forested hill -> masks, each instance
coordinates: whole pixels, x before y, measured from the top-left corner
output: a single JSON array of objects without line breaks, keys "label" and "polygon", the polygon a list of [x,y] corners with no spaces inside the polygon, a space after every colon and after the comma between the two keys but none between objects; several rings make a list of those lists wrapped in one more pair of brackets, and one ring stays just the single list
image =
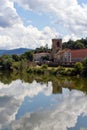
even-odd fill
[{"label": "forested hill", "polygon": [[9,55],[14,54],[18,54],[19,55],[25,53],[26,51],[30,51],[32,49],[22,48],[17,48],[19,49],[6,50],[0,50],[0,55],[9,54]]},{"label": "forested hill", "polygon": [[87,38],[85,39],[82,38],[82,39],[74,41],[72,40],[67,41],[69,42],[64,42],[62,45],[63,49],[67,48],[72,49],[78,49],[87,48]]}]

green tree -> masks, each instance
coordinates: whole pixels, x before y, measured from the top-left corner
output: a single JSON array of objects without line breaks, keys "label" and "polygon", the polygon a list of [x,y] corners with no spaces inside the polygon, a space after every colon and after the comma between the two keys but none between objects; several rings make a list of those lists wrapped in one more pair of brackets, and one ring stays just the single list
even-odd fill
[{"label": "green tree", "polygon": [[72,49],[76,49],[87,48],[87,38],[85,39],[81,38],[83,39],[81,39],[74,41],[70,39],[69,41],[63,43],[62,45],[63,49],[67,48]]},{"label": "green tree", "polygon": [[65,48],[74,49],[75,43],[74,41],[70,39],[68,42],[63,43],[62,47],[63,45],[63,50]]},{"label": "green tree", "polygon": [[22,56],[23,58],[29,60],[29,61],[33,61],[33,52],[31,51],[27,51],[29,52],[25,52]]},{"label": "green tree", "polygon": [[1,69],[5,69],[10,70],[11,69],[13,60],[12,60],[11,56],[7,55],[3,55],[0,59],[0,67]]},{"label": "green tree", "polygon": [[13,53],[12,58],[14,61],[19,61],[20,59],[20,57],[18,55],[14,54]]},{"label": "green tree", "polygon": [[81,62],[77,62],[74,67],[76,74],[81,74],[83,69],[83,64]]},{"label": "green tree", "polygon": [[84,44],[79,41],[76,41],[75,43],[75,47],[73,48],[78,49],[84,48]]}]

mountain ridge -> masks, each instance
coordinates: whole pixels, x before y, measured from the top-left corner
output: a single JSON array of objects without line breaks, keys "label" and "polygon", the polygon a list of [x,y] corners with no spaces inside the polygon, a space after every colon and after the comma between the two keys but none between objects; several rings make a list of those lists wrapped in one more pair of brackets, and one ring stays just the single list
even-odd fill
[{"label": "mountain ridge", "polygon": [[17,49],[5,50],[6,49],[0,50],[0,55],[3,55],[8,54],[9,55],[16,54],[20,55],[26,52],[27,51],[31,51],[33,49],[25,48],[15,48]]}]

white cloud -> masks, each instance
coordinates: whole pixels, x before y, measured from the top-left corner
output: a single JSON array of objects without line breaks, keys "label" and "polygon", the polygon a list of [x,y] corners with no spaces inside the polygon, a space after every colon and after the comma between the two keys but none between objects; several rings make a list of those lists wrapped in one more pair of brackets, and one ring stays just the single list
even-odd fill
[{"label": "white cloud", "polygon": [[33,83],[31,84],[22,82],[21,80],[15,80],[17,81],[13,81],[11,84],[7,85],[6,85],[2,83],[0,83],[0,129],[3,128],[8,127],[9,124],[14,120],[19,108],[20,108],[21,105],[24,100],[25,97],[28,96],[32,99],[33,98],[36,96],[38,96],[39,93],[42,93],[46,95],[47,96],[49,96],[51,94],[52,90],[52,84],[53,83],[49,82],[47,87],[47,84],[44,84],[40,85],[42,84],[35,82],[37,81],[33,81]]},{"label": "white cloud", "polygon": [[50,28],[51,27],[46,27],[41,31],[37,29],[37,28],[30,25],[30,26],[25,27],[25,26],[21,24],[17,24],[10,28],[2,28],[0,34],[1,34],[0,37],[0,48],[4,49],[5,47],[6,49],[19,47],[34,48],[44,45],[45,45],[47,42],[50,48],[52,43],[51,40],[57,33],[55,30]]},{"label": "white cloud", "polygon": [[[12,130],[16,130],[18,129],[25,130],[29,129],[30,130],[46,130],[44,129],[51,130],[67,130],[67,128],[74,127],[77,122],[77,120],[80,115],[85,116],[87,116],[87,94],[86,96],[83,92],[74,90],[70,91],[68,89],[64,89],[61,94],[52,97],[51,95],[50,100],[50,106],[53,102],[53,107],[55,104],[55,109],[54,106],[51,110],[51,106],[46,108],[43,110],[39,112],[36,111],[31,113],[27,113],[19,119],[16,120],[15,117],[18,113],[18,109],[19,110],[22,103],[23,101],[24,103],[24,98],[27,96],[32,99],[39,95],[38,94],[42,93],[47,96],[50,96],[52,92],[52,84],[53,83],[49,82],[47,87],[47,84],[42,84],[38,83],[35,81],[32,82],[34,83],[25,83],[20,80],[17,80],[8,85],[4,85],[3,83],[0,83],[0,129],[5,128],[11,127]],[[84,103],[85,101],[85,105]]]},{"label": "white cloud", "polygon": [[[30,113],[24,116],[20,119],[16,121],[14,121],[11,125],[12,130],[16,130],[18,129],[25,130],[23,129],[28,130],[26,129],[33,130],[45,130],[43,129],[52,130],[67,130],[67,128],[75,127],[75,126],[77,122],[78,117],[82,114],[86,116],[87,116],[87,109],[86,111],[87,106],[86,99],[87,101],[87,96],[85,96],[82,92],[78,91],[74,91],[76,90],[72,91],[67,91],[67,92],[64,96],[62,93],[61,97],[59,97],[55,100],[59,101],[60,99],[60,103],[56,106],[56,108],[52,110],[47,110],[39,112],[35,112],[30,114]],[[83,103],[83,102],[85,102],[84,106]]]},{"label": "white cloud", "polygon": [[22,7],[33,10],[33,11],[42,12],[48,13],[51,14],[51,17],[53,14],[54,20],[55,18],[57,22],[58,20],[58,24],[61,23],[59,24],[63,26],[67,29],[76,35],[79,36],[83,37],[87,35],[87,5],[85,4],[86,5],[82,4],[84,5],[79,5],[77,0],[65,0],[61,1],[61,0],[59,2],[56,0],[52,1],[54,0],[35,0],[37,1],[33,0],[26,0],[26,2],[22,1],[24,0],[19,0],[19,4],[20,3]]},{"label": "white cloud", "polygon": [[8,0],[1,0],[0,3],[1,3],[0,10],[0,27],[6,28],[7,27],[11,27],[13,25],[18,23],[21,24],[22,22],[20,19],[20,18],[17,13],[14,7],[14,6],[13,2],[11,2]]},{"label": "white cloud", "polygon": [[78,37],[74,34],[70,34],[72,35],[65,35],[63,39],[63,42],[65,42],[69,40],[70,39],[74,40],[74,41],[78,39],[80,39],[80,37]]},{"label": "white cloud", "polygon": [[[1,4],[2,2],[0,9],[0,49],[9,49],[22,47],[31,48],[35,48],[46,44],[46,43],[50,44],[47,46],[51,47],[51,41],[52,37],[54,37],[57,32],[53,29],[49,27],[44,27],[44,29],[39,31],[37,27],[33,27],[32,25],[26,26],[28,27],[24,26],[24,25],[21,19],[20,20],[20,16],[17,13],[15,8],[14,7],[14,3],[11,2],[13,1],[7,0],[1,0]],[[28,21],[30,21],[29,19]]]},{"label": "white cloud", "polygon": [[11,121],[15,120],[15,116],[18,110],[19,106],[20,103],[18,99],[17,100],[13,97],[12,96],[8,96],[4,95],[5,96],[0,96],[0,129],[2,129],[2,127],[7,127],[10,122],[11,124]]},{"label": "white cloud", "polygon": [[[51,82],[48,83],[48,87],[46,87],[46,84],[42,84],[41,86],[41,84],[36,82],[37,81],[33,81],[33,83],[31,84],[22,82],[21,80],[15,80],[17,81],[13,81],[10,85],[5,85],[2,83],[0,83],[0,95],[5,96],[3,95],[9,96],[9,95],[18,99],[22,99],[20,100],[24,99],[25,96],[29,96],[30,98],[34,98],[33,97],[38,95],[39,93],[44,92],[45,95],[50,95],[52,91],[52,86],[51,88],[52,84]],[[21,89],[20,90],[20,91],[17,90]],[[19,87],[20,86],[22,87]]]},{"label": "white cloud", "polygon": [[[59,32],[57,34],[57,31],[50,27],[45,27],[41,30],[38,29],[38,28],[31,25],[27,26],[28,27],[24,26],[22,19],[21,19],[16,10],[14,7],[14,2],[20,3],[19,4],[19,6],[21,6],[26,9],[37,12],[38,13],[45,13],[52,17],[53,18],[49,20],[53,20],[63,29],[64,27],[64,30],[59,31],[63,33],[62,34],[64,41],[70,39],[68,38],[72,38],[75,40],[79,37],[86,37],[87,33],[87,6],[86,4],[80,5],[78,4],[77,0],[65,0],[61,1],[61,0],[58,2],[58,0],[16,0],[1,0],[0,3],[1,3],[0,10],[0,49],[9,49],[21,47],[34,48],[47,44],[50,44],[47,46],[51,47],[51,39],[55,37],[55,35],[60,36]],[[66,30],[68,30],[69,34],[64,34],[63,31]],[[31,22],[30,24],[33,24],[29,18],[27,22]]]}]

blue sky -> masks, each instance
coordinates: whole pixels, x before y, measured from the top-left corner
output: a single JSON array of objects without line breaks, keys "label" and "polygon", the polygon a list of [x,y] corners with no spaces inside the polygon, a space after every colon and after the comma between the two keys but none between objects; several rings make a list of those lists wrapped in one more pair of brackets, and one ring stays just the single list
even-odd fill
[{"label": "blue sky", "polygon": [[[15,3],[14,4],[15,9],[16,7],[17,12],[23,21],[25,26],[29,26],[27,25],[32,24],[34,26],[38,27],[38,29],[42,29],[45,27],[43,26],[48,26],[53,27],[51,26],[55,27],[54,26],[57,28],[56,24],[51,23],[50,21],[51,19],[50,20],[50,15],[46,14],[47,13],[39,14],[38,13],[33,11],[27,10],[19,6],[19,4]],[[78,0],[78,4],[83,5],[83,4],[87,4],[87,0]]]},{"label": "blue sky", "polygon": [[22,47],[30,48],[34,48],[48,44],[49,47],[51,47],[52,41],[51,43],[51,39],[56,37],[58,38],[62,37],[63,41],[67,41],[70,39],[74,40],[87,37],[87,1],[85,0],[38,0],[26,0],[28,1],[20,0],[1,0],[0,15],[0,49],[10,49]]},{"label": "blue sky", "polygon": [[44,26],[51,26],[50,20],[48,19],[50,19],[48,15],[45,14],[41,15],[43,14],[39,14],[35,12],[34,12],[24,9],[21,7],[16,3],[14,5],[15,9],[16,7],[17,12],[21,18],[25,26],[29,26],[27,25],[32,24],[34,26],[38,27],[39,30],[40,28],[40,30],[44,28]]},{"label": "blue sky", "polygon": [[81,4],[83,3],[87,3],[87,0],[78,0],[78,3]]}]

